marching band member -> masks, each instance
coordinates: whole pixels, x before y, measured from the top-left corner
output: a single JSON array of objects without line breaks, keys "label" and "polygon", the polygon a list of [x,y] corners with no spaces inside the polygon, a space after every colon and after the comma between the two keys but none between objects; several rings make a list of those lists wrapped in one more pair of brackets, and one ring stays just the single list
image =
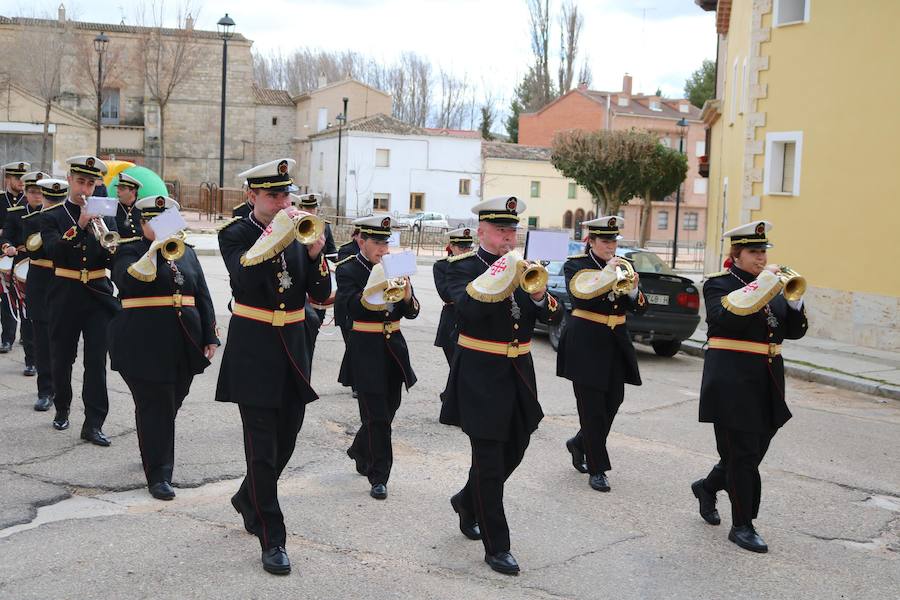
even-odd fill
[{"label": "marching band member", "polygon": [[447,249],[448,256],[437,260],[433,266],[432,271],[436,289],[441,299],[444,303],[441,313],[434,345],[443,349],[448,365],[451,364],[457,336],[457,325],[452,298],[449,296],[446,286],[446,276],[449,265],[447,259],[470,251],[474,241],[470,228],[459,228],[448,232],[449,242]]},{"label": "marching band member", "polygon": [[140,181],[126,173],[121,173],[117,176],[118,180],[116,190],[118,201],[117,211],[115,219],[119,235],[124,238],[142,237],[141,216],[135,205],[141,185]]},{"label": "marching band member", "polygon": [[579,432],[565,443],[577,471],[589,474],[589,486],[596,491],[607,492],[611,489],[606,474],[611,468],[607,445],[607,439],[613,421],[624,398],[624,384],[640,385],[641,381],[635,351],[626,327],[626,311],[632,309],[642,312],[646,307],[645,298],[638,288],[639,276],[634,272],[628,292],[616,288],[625,259],[616,257],[617,241],[625,220],[616,216],[606,216],[583,222],[589,235],[584,254],[570,256],[564,266],[565,281],[574,309],[561,337],[557,357],[557,375],[572,380],[580,424]]},{"label": "marching band member", "polygon": [[[26,246],[25,217],[40,211],[43,203],[43,195],[37,182],[46,176],[43,172],[35,171],[24,174],[21,179],[25,189],[25,202],[8,210],[5,226],[0,236],[1,248],[5,256],[13,256],[13,273],[24,266],[23,261],[28,261],[29,253]],[[34,328],[26,303],[27,293],[16,300],[21,327],[21,339],[24,349],[25,367],[22,375],[33,376],[37,374],[34,346]],[[40,398],[49,396],[52,391],[49,371],[44,371],[38,382],[38,404],[42,405]],[[10,294],[18,293],[10,282]]]},{"label": "marching band member", "polygon": [[[317,194],[303,194],[296,197],[296,205],[300,210],[313,215],[318,215],[319,200]],[[325,237],[325,245],[323,249],[324,256],[329,259],[336,259],[337,252],[330,224],[326,220],[324,233]],[[326,309],[318,305],[311,306],[317,318],[315,325],[315,330],[311,332],[314,347],[315,339],[323,323],[324,325],[326,314]]]},{"label": "marching band member", "polygon": [[[352,231],[350,240],[338,248],[337,262],[335,262],[335,275],[340,265],[356,258],[354,258],[359,252],[362,241],[360,238],[360,232],[358,227],[354,227]],[[349,346],[349,333],[350,321],[343,305],[335,302],[333,312],[335,325],[340,329],[345,346],[345,354]],[[351,386],[353,398],[358,398],[357,391]]]},{"label": "marching band member", "polygon": [[731,242],[730,269],[709,276],[703,287],[709,338],[704,364],[700,395],[699,422],[713,423],[720,461],[705,478],[692,483],[692,491],[699,501],[700,514],[709,524],[718,525],[721,519],[715,507],[717,491],[727,490],[732,507],[732,526],[728,538],[739,547],[756,552],[767,552],[768,547],[753,526],[761,500],[761,482],[758,468],[776,431],[792,417],[785,401],[784,368],[780,347],[784,339],[801,339],[808,329],[802,297],[806,282],[799,277],[785,283],[786,276],[777,265],[767,265],[768,232],[773,227],[767,221],[756,221],[733,229],[724,234]]},{"label": "marching band member", "polygon": [[546,281],[530,294],[520,288],[519,260],[514,252],[519,215],[526,205],[514,197],[501,196],[478,203],[472,209],[479,219],[478,237],[480,245],[479,250],[450,258],[446,287],[456,309],[459,334],[440,417],[440,423],[460,426],[471,440],[472,462],[467,483],[449,502],[459,517],[459,528],[469,539],[481,539],[485,549],[485,561],[494,570],[507,575],[518,575],[519,567],[510,550],[509,530],[503,507],[503,485],[522,460],[530,438],[543,416],[536,392],[534,369],[530,349],[535,321],[556,322],[560,316],[558,303],[546,290]]},{"label": "marching band member", "polygon": [[289,193],[293,187],[290,171],[296,162],[291,159],[280,159],[253,168],[239,175],[247,178],[254,210],[245,218],[235,218],[219,231],[220,250],[229,274],[234,304],[217,385],[216,401],[238,403],[243,426],[247,473],[239,490],[232,499],[232,505],[243,517],[245,529],[260,539],[263,568],[270,573],[287,574],[292,567],[285,548],[286,534],[283,517],[277,496],[277,481],[292,455],[305,413],[305,405],[318,397],[310,384],[310,358],[304,308],[308,293],[313,299],[323,300],[330,295],[331,281],[328,266],[323,254],[324,234],[306,247],[296,239],[293,219],[299,211],[290,206]]},{"label": "marching band member", "polygon": [[79,336],[84,338],[84,376],[82,394],[85,410],[85,418],[80,437],[98,446],[109,446],[111,442],[101,430],[109,409],[106,379],[107,332],[108,323],[120,307],[106,272],[116,245],[102,245],[98,238],[104,237],[103,226],[111,232],[115,231],[116,224],[113,218],[92,216],[85,211],[85,198],[92,195],[97,181],[106,173],[107,167],[103,161],[93,156],[69,157],[69,195],[66,201],[42,210],[41,237],[48,256],[54,263],[54,277],[49,289],[48,305],[50,320],[49,327],[52,355],[51,361],[56,411],[53,422],[54,428],[61,431],[69,428],[69,413],[72,400],[72,368],[77,352]]},{"label": "marching band member", "polygon": [[361,425],[347,453],[355,462],[357,471],[369,478],[371,497],[382,500],[387,497],[387,485],[393,461],[391,438],[392,421],[401,402],[401,387],[408,389],[416,383],[416,377],[410,364],[408,347],[400,328],[400,318],[415,319],[420,308],[408,278],[403,279],[402,291],[395,289],[396,299],[386,289],[398,282],[386,280],[381,258],[389,252],[388,242],[394,222],[391,217],[375,215],[354,220],[354,225],[359,227],[361,244],[359,253],[339,266],[336,272],[338,288],[336,302],[347,316],[349,340],[340,369],[339,382],[357,391]]},{"label": "marching band member", "polygon": [[220,343],[216,333],[214,309],[202,269],[194,250],[179,238],[158,241],[150,221],[167,209],[179,209],[176,201],[164,196],[149,196],[135,203],[143,236],[123,239],[113,261],[112,278],[118,289],[123,310],[116,315],[109,326],[110,368],[119,372],[131,391],[135,405],[135,419],[142,463],[150,494],[159,500],[170,500],[176,496],[172,483],[176,416],[190,388],[193,377],[207,369]]},{"label": "marching band member", "polygon": [[[5,190],[0,201],[0,234],[2,234],[7,217],[7,213],[10,209],[23,204],[23,187],[22,177],[30,168],[30,163],[16,161],[2,166]],[[2,332],[0,336],[0,354],[10,352],[16,336],[17,322],[13,312],[12,298],[11,293],[0,293],[0,328]],[[1,255],[14,256],[13,252],[8,254],[4,251]]]}]

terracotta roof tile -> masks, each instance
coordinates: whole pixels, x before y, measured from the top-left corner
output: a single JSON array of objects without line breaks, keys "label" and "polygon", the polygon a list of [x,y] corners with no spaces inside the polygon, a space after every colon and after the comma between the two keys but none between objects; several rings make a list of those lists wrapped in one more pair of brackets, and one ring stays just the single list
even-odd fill
[{"label": "terracotta roof tile", "polygon": [[501,142],[488,142],[486,141],[482,143],[482,154],[484,158],[493,158],[540,161],[550,161],[551,148],[535,146],[530,146]]},{"label": "terracotta roof tile", "polygon": [[254,100],[258,104],[266,105],[295,106],[290,95],[287,91],[274,89],[262,88],[255,85],[253,87]]}]

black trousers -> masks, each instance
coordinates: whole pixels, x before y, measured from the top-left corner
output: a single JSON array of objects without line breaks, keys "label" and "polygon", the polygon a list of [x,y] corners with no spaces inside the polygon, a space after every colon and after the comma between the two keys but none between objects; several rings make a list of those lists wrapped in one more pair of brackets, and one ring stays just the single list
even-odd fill
[{"label": "black trousers", "polygon": [[26,318],[21,318],[20,323],[20,334],[24,352],[25,364],[29,366],[35,366],[34,338],[34,329],[32,321]]},{"label": "black trousers", "polygon": [[[0,327],[2,327],[2,334],[0,334],[0,342],[9,344],[13,344],[16,338],[17,324],[16,318],[13,314],[8,294],[4,293],[0,289]],[[11,289],[9,292],[10,295],[16,293]]]},{"label": "black trousers", "polygon": [[492,554],[510,550],[510,535],[503,504],[504,484],[521,462],[530,440],[530,435],[521,427],[512,426],[508,441],[501,441],[471,438],[472,457],[468,480],[458,496],[465,508],[476,515],[482,535],[482,541],[486,552]]},{"label": "black trousers", "polygon": [[82,398],[85,409],[84,428],[101,428],[108,413],[108,398],[106,382],[107,330],[112,314],[99,304],[86,310],[69,310],[57,307],[52,317],[49,328],[51,347],[51,362],[53,385],[56,394],[54,403],[57,410],[69,411],[73,399],[72,380],[72,369],[77,353],[79,337],[83,335],[84,367],[84,376],[82,388]]},{"label": "black trousers", "polygon": [[277,496],[277,481],[293,454],[298,434],[302,426],[305,413],[305,404],[301,402],[290,372],[291,384],[284,387],[286,391],[279,408],[263,408],[239,405],[243,428],[247,473],[237,494],[239,504],[251,507],[256,532],[263,550],[285,545],[286,533],[283,514]]},{"label": "black trousers", "polygon": [[172,481],[174,460],[175,423],[176,415],[189,391],[193,377],[179,373],[177,382],[168,383],[150,382],[122,374],[123,378],[131,391],[135,405],[135,420],[142,463],[148,485]]},{"label": "black trousers", "polygon": [[[350,326],[346,324],[339,324],[339,326],[345,346],[345,348],[349,348],[350,342],[349,338]],[[350,390],[356,391],[352,385]]]},{"label": "black trousers", "polygon": [[446,344],[442,346],[442,349],[448,364],[448,366],[452,365],[452,361],[455,350],[455,344]]},{"label": "black trousers", "polygon": [[574,443],[585,455],[589,473],[593,475],[612,470],[607,447],[607,439],[616,414],[624,399],[624,366],[620,360],[610,367],[608,386],[605,391],[594,387],[573,383],[579,417],[580,429],[574,439]]},{"label": "black trousers", "polygon": [[[33,330],[34,364],[37,369],[37,381],[38,395],[41,397],[49,397],[53,395],[54,391],[52,378],[50,345],[48,327],[48,322],[34,320],[29,322]],[[23,338],[25,329],[23,326]]]},{"label": "black trousers", "polygon": [[358,391],[358,402],[361,425],[351,445],[350,452],[365,469],[370,484],[387,484],[393,463],[392,444],[392,422],[401,402],[403,379],[400,369],[392,362],[388,375],[388,393],[377,393]]},{"label": "black trousers", "polygon": [[753,519],[757,518],[761,499],[761,480],[758,468],[767,451],[775,432],[763,433],[747,432],[714,425],[717,449],[721,460],[706,477],[704,487],[712,493],[727,489],[732,509],[732,526],[750,525]]}]

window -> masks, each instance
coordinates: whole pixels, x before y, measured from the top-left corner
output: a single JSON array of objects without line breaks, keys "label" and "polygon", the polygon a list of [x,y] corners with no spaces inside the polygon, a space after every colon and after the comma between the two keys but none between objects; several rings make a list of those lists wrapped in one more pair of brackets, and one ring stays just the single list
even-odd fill
[{"label": "window", "polygon": [[594,219],[595,217],[594,212],[592,211],[588,211],[586,216],[586,220],[589,221]]},{"label": "window", "polygon": [[575,199],[577,195],[577,184],[573,182],[568,182],[568,193],[567,195],[568,199]]},{"label": "window", "polygon": [[662,109],[659,101],[657,100],[652,100],[649,102],[649,106],[650,110],[655,111],[662,111]]},{"label": "window", "polygon": [[538,227],[539,217],[535,216],[529,216],[528,219],[528,228],[536,228]]},{"label": "window", "polygon": [[376,149],[376,167],[390,167],[390,149]]},{"label": "window", "polygon": [[278,117],[277,116],[273,116],[271,121],[272,125],[273,126],[277,126],[278,121]]},{"label": "window", "polygon": [[707,192],[707,184],[708,180],[702,177],[694,179],[693,184],[693,193],[700,195],[705,195]]},{"label": "window", "polygon": [[580,227],[581,223],[585,220],[585,213],[583,209],[580,208],[575,211],[575,224]]},{"label": "window", "polygon": [[660,211],[657,215],[657,230],[668,230],[668,215],[669,215],[668,211]]},{"label": "window", "polygon": [[411,212],[416,211],[421,211],[424,209],[424,205],[425,193],[410,193],[410,203],[409,208]]},{"label": "window", "polygon": [[101,117],[101,123],[109,125],[118,125],[120,121],[119,113],[120,99],[120,94],[118,89],[104,89],[102,92]]},{"label": "window", "polygon": [[459,195],[470,195],[470,187],[471,179],[460,179],[459,182],[459,192],[458,190]]},{"label": "window", "polygon": [[563,214],[563,228],[571,229],[573,225],[573,215],[572,211],[568,210]]},{"label": "window", "polygon": [[705,140],[701,140],[696,142],[695,149],[695,157],[703,157],[706,153],[706,144]]},{"label": "window", "polygon": [[540,181],[531,181],[530,190],[530,196],[533,198],[540,198]]},{"label": "window", "polygon": [[688,231],[696,231],[698,228],[698,213],[694,212],[685,212],[684,218],[682,226],[683,230]]},{"label": "window", "polygon": [[317,132],[322,131],[326,129],[328,125],[328,109],[323,107],[318,109]]},{"label": "window", "polygon": [[629,98],[626,96],[618,96],[617,99],[617,105],[621,107],[625,107],[629,105]]},{"label": "window", "polygon": [[773,21],[775,26],[781,26],[808,22],[809,18],[810,0],[775,0],[773,12]]},{"label": "window", "polygon": [[373,211],[390,211],[390,193],[375,193],[373,196]]},{"label": "window", "polygon": [[679,112],[682,113],[689,113],[689,104],[687,103],[680,103],[679,106]]},{"label": "window", "polygon": [[800,192],[800,185],[803,133],[799,131],[792,132],[771,132],[766,134],[766,141],[764,175],[764,190],[766,194],[799,196]]}]

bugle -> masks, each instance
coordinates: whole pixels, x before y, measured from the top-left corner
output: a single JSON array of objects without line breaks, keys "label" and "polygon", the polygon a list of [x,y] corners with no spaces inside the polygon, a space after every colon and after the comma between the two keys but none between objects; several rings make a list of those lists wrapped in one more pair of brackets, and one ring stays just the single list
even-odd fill
[{"label": "bugle", "polygon": [[104,249],[108,250],[118,245],[120,238],[119,233],[109,230],[101,216],[97,218],[92,218],[89,224],[90,231]]},{"label": "bugle", "polygon": [[406,278],[398,277],[387,280],[387,286],[383,292],[384,303],[397,303],[403,301],[406,291]]},{"label": "bugle", "polygon": [[300,212],[291,217],[294,223],[295,235],[296,239],[302,244],[306,245],[314,243],[325,232],[325,222],[317,216],[308,213]]},{"label": "bugle", "polygon": [[784,285],[783,290],[783,294],[786,300],[793,301],[800,300],[805,293],[807,286],[806,279],[790,267],[784,266],[780,266],[777,275]]},{"label": "bugle", "polygon": [[547,269],[541,264],[537,262],[521,261],[522,271],[520,278],[520,286],[527,294],[533,294],[541,290],[546,288],[549,277]]},{"label": "bugle", "polygon": [[622,257],[617,257],[617,263],[615,268],[616,274],[616,281],[613,286],[612,291],[617,295],[625,295],[633,291],[636,285],[636,275],[633,267],[630,262]]},{"label": "bugle", "polygon": [[168,261],[176,261],[183,257],[185,252],[185,242],[179,235],[175,235],[161,242],[159,249],[161,256]]}]

